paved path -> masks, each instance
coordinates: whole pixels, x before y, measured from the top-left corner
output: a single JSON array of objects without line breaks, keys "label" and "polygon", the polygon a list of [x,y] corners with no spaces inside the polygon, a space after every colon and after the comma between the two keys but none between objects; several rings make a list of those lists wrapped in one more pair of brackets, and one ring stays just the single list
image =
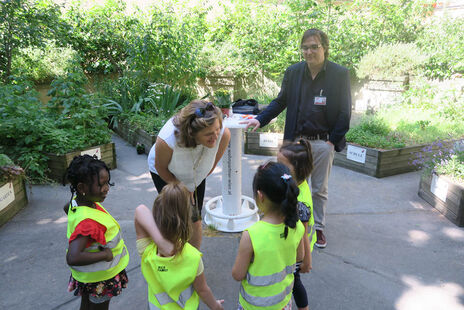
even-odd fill
[{"label": "paved path", "polygon": [[[301,276],[309,293],[311,309],[422,310],[464,310],[464,229],[454,225],[417,196],[419,173],[411,173],[380,179],[370,177],[335,166],[331,174],[326,233],[329,245],[323,250],[316,249],[313,253],[313,272]],[[0,228],[0,309],[79,309],[79,299],[66,291],[69,271],[65,262],[66,234],[66,218],[62,210],[63,204],[70,199],[69,187],[55,186],[29,186],[29,205],[9,222]],[[140,259],[136,253],[133,220],[134,208],[140,203],[151,205],[156,193],[146,166],[146,155],[137,155],[134,148],[115,136],[119,167],[111,172],[112,180],[116,183],[104,204],[121,225],[125,240],[132,257],[127,269],[130,281],[129,286],[121,296],[112,300],[110,309],[146,309],[146,285],[140,272]],[[207,280],[215,295],[226,300],[225,309],[236,309],[239,285],[231,278],[231,270],[238,246],[239,234],[205,233],[202,246]],[[251,181],[256,167],[269,157],[245,155],[243,159],[243,193],[251,196]],[[220,194],[221,170],[220,165],[207,181],[206,200]]]}]

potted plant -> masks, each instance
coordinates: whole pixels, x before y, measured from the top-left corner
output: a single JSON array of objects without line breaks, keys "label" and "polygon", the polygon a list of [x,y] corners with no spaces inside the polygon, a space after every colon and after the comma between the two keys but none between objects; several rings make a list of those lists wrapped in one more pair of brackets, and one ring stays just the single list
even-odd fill
[{"label": "potted plant", "polygon": [[8,156],[4,154],[0,154],[0,227],[4,224],[23,208],[27,205],[28,202],[25,188],[24,177],[25,176],[24,171],[21,167],[15,165]]},{"label": "potted plant", "polygon": [[220,108],[224,116],[230,116],[231,106],[232,102],[231,99],[231,95],[230,91],[221,88],[221,89],[216,90],[214,93],[214,97],[216,106]]},{"label": "potted plant", "polygon": [[439,152],[429,152],[430,148],[421,153],[414,163],[424,168],[420,181],[418,195],[458,226],[464,226],[464,149],[461,142],[452,144],[441,141],[434,143],[439,148]]}]

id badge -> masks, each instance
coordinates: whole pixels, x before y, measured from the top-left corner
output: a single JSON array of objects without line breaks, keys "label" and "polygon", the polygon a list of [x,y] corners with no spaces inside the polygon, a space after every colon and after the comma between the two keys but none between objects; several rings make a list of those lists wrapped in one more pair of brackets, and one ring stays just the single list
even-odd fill
[{"label": "id badge", "polygon": [[314,99],[314,105],[325,106],[326,106],[326,97],[324,96],[315,96]]}]

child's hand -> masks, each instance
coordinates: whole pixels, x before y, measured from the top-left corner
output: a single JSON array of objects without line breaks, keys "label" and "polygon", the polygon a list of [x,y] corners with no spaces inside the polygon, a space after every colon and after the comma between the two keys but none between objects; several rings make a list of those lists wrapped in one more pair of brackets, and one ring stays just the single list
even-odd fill
[{"label": "child's hand", "polygon": [[112,261],[113,259],[113,255],[111,249],[107,248],[103,248],[102,246],[99,246],[100,251],[105,253],[106,254],[104,260],[108,262]]},{"label": "child's hand", "polygon": [[221,300],[215,300],[217,301],[217,305],[219,305],[215,308],[218,309],[222,310],[224,309],[222,305],[224,303],[224,299],[219,299]]},{"label": "child's hand", "polygon": [[311,264],[305,261],[303,261],[300,266],[300,273],[309,273],[312,268]]}]

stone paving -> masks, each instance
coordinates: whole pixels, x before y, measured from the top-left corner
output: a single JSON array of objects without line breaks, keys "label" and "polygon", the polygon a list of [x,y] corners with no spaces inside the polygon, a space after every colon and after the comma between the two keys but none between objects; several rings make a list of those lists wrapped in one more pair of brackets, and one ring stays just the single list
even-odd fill
[{"label": "stone paving", "polygon": [[[310,309],[423,310],[464,310],[464,229],[454,225],[417,196],[420,174],[416,172],[378,179],[334,166],[328,186],[330,190],[326,232],[328,245],[324,250],[315,249],[313,253],[313,271],[301,277],[310,297]],[[61,207],[70,199],[69,188],[59,185],[34,185],[28,187],[29,205],[0,229],[0,309],[78,309],[81,300],[66,291],[70,273],[65,262],[66,236],[66,218]],[[140,270],[140,259],[136,253],[133,220],[134,208],[141,203],[151,205],[157,193],[147,172],[146,155],[137,155],[135,149],[115,135],[118,167],[110,173],[115,184],[104,205],[119,222],[131,256],[127,270],[130,282],[123,294],[111,301],[110,309],[146,309],[146,285]],[[238,246],[239,233],[219,233],[205,229],[202,246],[206,278],[216,297],[225,299],[224,309],[236,309],[239,284],[231,278],[231,270]],[[243,170],[242,183],[244,194],[251,196],[251,181],[257,166],[270,157],[244,155],[242,163]],[[221,165],[208,179],[205,201],[220,194],[221,178]],[[207,309],[202,304],[199,309]]]}]

